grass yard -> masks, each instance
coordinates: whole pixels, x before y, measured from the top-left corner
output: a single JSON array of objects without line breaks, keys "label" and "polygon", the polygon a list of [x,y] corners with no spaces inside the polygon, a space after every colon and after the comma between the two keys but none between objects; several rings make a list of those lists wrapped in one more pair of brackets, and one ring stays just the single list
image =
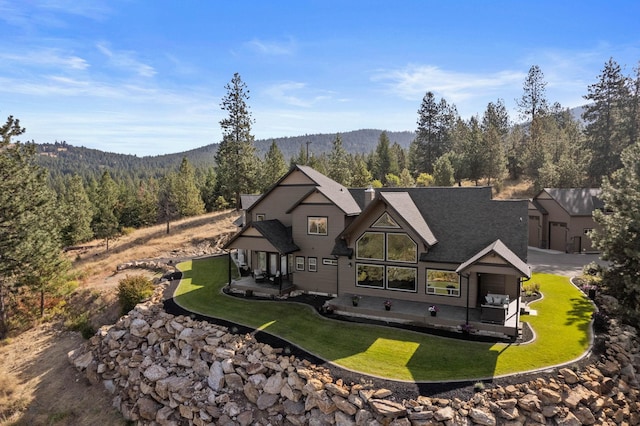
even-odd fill
[{"label": "grass yard", "polygon": [[546,274],[534,274],[532,280],[538,282],[544,298],[530,306],[538,311],[538,316],[526,316],[522,318],[531,324],[537,336],[536,342],[524,345],[499,343],[491,344],[444,338],[387,327],[348,323],[327,319],[319,315],[309,306],[288,302],[247,300],[224,295],[221,290],[226,283],[228,275],[228,257],[218,257],[185,262],[178,265],[184,276],[175,293],[176,303],[191,311],[260,329],[289,341],[322,358],[344,367],[366,374],[408,381],[443,381],[479,379],[544,368],[557,364],[568,363],[578,358],[588,349],[590,342],[590,322],[593,308],[589,300],[564,277]]}]

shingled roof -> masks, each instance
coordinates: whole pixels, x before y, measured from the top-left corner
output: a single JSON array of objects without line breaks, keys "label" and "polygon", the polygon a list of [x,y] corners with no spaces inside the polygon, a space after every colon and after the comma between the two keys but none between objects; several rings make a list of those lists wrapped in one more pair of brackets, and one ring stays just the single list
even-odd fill
[{"label": "shingled roof", "polygon": [[[528,204],[527,200],[492,200],[491,187],[423,187],[419,188],[378,188],[375,193],[407,192],[423,219],[427,224],[438,242],[426,252],[420,254],[420,261],[463,263],[494,242],[499,239],[518,257],[523,261],[527,261]],[[364,206],[364,189],[352,189],[351,193],[357,202]]]},{"label": "shingled roof", "polygon": [[605,207],[599,197],[601,190],[596,188],[545,188],[540,192],[547,192],[570,216],[591,216],[594,210]]},{"label": "shingled roof", "polygon": [[530,266],[513,253],[503,242],[498,239],[494,242],[477,253],[457,268],[456,272],[460,273],[464,271],[487,255],[493,253],[497,255],[512,266],[515,269],[526,277],[531,277],[531,270]]},{"label": "shingled roof", "polygon": [[252,223],[252,226],[260,232],[260,233],[279,253],[284,254],[291,253],[299,250],[299,248],[293,241],[291,227],[286,227],[278,220],[271,220],[257,221]]}]

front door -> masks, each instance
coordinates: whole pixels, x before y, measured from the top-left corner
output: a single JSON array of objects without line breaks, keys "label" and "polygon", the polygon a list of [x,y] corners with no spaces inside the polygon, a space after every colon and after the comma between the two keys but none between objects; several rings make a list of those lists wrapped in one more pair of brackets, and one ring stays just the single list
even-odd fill
[{"label": "front door", "polygon": [[278,269],[279,264],[278,257],[279,257],[277,253],[269,253],[269,267],[268,271],[270,275],[275,275],[279,268]]}]

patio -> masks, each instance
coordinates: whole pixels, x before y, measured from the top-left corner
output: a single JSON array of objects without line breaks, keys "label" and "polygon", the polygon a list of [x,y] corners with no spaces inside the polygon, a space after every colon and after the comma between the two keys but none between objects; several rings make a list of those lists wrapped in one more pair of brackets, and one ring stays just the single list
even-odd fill
[{"label": "patio", "polygon": [[230,291],[244,293],[251,292],[256,295],[271,296],[282,296],[288,294],[294,290],[295,286],[287,279],[281,279],[279,283],[267,278],[264,280],[257,282],[253,276],[247,276],[235,279],[227,286]]},{"label": "patio", "polygon": [[[451,331],[461,331],[460,326],[466,323],[467,317],[467,308],[461,307],[438,305],[439,310],[436,316],[432,316],[428,309],[429,305],[424,303],[401,300],[392,300],[391,310],[386,311],[384,304],[385,298],[367,296],[361,297],[357,306],[353,306],[351,295],[342,295],[327,302],[333,309],[335,313],[347,316],[368,318],[391,322],[405,323],[414,325]],[[494,324],[481,321],[481,308],[468,308],[468,322],[473,328],[475,334],[499,337],[512,337],[516,328],[520,337],[522,324],[516,324],[518,304],[516,300],[512,300],[509,305],[507,317],[504,324]]]}]

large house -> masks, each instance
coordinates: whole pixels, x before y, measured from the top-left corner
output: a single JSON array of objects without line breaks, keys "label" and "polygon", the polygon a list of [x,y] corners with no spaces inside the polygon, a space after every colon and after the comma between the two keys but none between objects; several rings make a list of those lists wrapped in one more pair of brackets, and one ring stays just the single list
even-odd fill
[{"label": "large house", "polygon": [[599,197],[601,190],[593,188],[544,188],[529,202],[529,245],[534,247],[555,250],[569,253],[574,252],[588,252],[594,250],[590,236],[590,231],[597,229],[599,225],[593,220],[593,212],[597,209],[604,210],[604,204]]},{"label": "large house", "polygon": [[[373,300],[390,300],[396,303],[423,307],[422,313],[435,304],[442,311],[464,313],[462,322],[473,323],[476,329],[516,337],[519,325],[521,282],[531,276],[527,261],[527,201],[493,201],[490,187],[452,187],[348,189],[309,167],[296,164],[273,186],[246,209],[242,229],[226,244],[226,250],[237,250],[239,262],[257,279],[271,278],[283,288],[347,298],[355,296]],[[431,326],[460,325],[460,320],[441,315],[424,320]],[[402,315],[401,309],[395,309],[389,315]]]}]

